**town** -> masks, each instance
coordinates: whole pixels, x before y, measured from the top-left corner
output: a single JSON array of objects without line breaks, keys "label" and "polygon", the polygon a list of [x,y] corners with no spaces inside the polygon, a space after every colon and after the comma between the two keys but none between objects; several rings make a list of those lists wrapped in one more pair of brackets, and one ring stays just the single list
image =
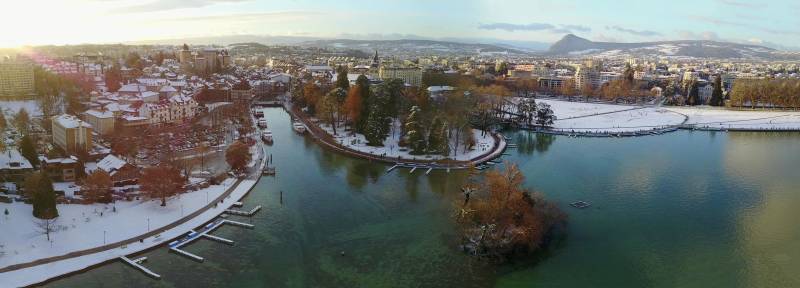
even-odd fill
[{"label": "town", "polygon": [[[701,254],[718,262],[699,268],[708,277],[699,282],[712,286],[733,281],[710,275],[715,265],[728,272],[749,269],[760,276],[742,286],[794,286],[797,280],[783,274],[799,264],[789,246],[796,245],[797,230],[769,223],[797,215],[782,207],[798,204],[795,172],[800,131],[800,51],[713,37],[687,40],[661,37],[639,42],[591,41],[586,26],[498,23],[479,24],[478,30],[502,33],[529,31],[558,35],[547,48],[428,37],[373,39],[366,37],[210,37],[83,44],[0,47],[0,287],[51,286],[56,287],[151,286],[154,280],[178,287],[207,284],[216,287],[378,287],[385,281],[392,287],[471,287],[533,285],[540,277],[544,286],[616,286],[627,277],[617,269],[626,261],[646,261],[661,272],[651,284],[696,287],[674,279],[695,265],[667,260],[670,253],[683,256],[703,245]],[[595,272],[569,278],[568,263],[591,263],[612,277],[594,281]],[[746,259],[745,250],[773,268],[719,263],[721,258]],[[604,30],[635,35],[639,39],[663,33],[608,26]],[[611,240],[606,233],[619,233],[632,251]],[[719,241],[719,248],[707,248],[705,241]],[[471,273],[446,272],[448,265]],[[680,234],[675,246],[663,242]],[[750,243],[765,234],[766,243]],[[778,275],[774,282],[757,278]]]}]

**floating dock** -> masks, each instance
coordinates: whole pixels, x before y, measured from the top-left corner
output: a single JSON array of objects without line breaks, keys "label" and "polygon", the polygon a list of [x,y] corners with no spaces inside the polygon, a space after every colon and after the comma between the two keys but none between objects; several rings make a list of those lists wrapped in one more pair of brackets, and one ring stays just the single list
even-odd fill
[{"label": "floating dock", "polygon": [[[230,245],[234,245],[234,241],[209,234],[209,233],[225,224],[229,224],[236,226],[252,229],[255,225],[224,219],[219,219],[206,225],[199,231],[190,230],[186,236],[180,239],[173,241],[168,244],[170,251],[199,262],[203,262],[204,258],[200,256],[190,253],[181,249],[180,248],[200,238],[206,238],[215,241]],[[249,212],[236,211],[243,213],[249,213],[253,214],[260,210],[262,206],[258,206]]]},{"label": "floating dock", "polygon": [[249,211],[244,211],[229,209],[225,210],[225,213],[233,215],[250,217],[252,216],[259,211],[262,207],[260,204]]},{"label": "floating dock", "polygon": [[145,262],[147,259],[147,257],[143,257],[132,260],[126,257],[127,256],[123,256],[118,259],[122,260],[125,263],[143,272],[144,273],[148,276],[155,279],[161,279],[161,276],[158,274],[141,265],[141,263]]}]

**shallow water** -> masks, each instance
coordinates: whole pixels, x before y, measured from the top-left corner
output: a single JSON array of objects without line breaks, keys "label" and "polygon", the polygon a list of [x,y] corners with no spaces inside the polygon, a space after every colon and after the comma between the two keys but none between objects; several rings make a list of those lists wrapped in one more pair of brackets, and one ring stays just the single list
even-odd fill
[{"label": "shallow water", "polygon": [[[312,141],[292,132],[288,115],[278,108],[266,112],[276,143],[267,150],[273,154],[278,174],[276,178],[264,178],[244,201],[246,208],[261,204],[265,208],[249,221],[257,226],[252,230],[224,226],[213,234],[236,241],[233,247],[202,239],[186,249],[207,259],[199,264],[160,248],[144,254],[151,260],[145,265],[164,277],[158,282],[121,263],[114,263],[49,283],[48,287],[504,287],[800,287],[800,208],[800,134],[680,132],[651,137],[602,139],[536,135],[526,132],[507,133],[520,146],[503,159],[518,164],[527,176],[526,185],[558,203],[571,216],[568,237],[532,261],[492,268],[457,251],[450,210],[466,177],[462,172],[409,173],[408,169],[384,173],[388,166],[326,152]],[[569,207],[568,203],[579,200],[590,202],[592,207],[582,210]]]}]

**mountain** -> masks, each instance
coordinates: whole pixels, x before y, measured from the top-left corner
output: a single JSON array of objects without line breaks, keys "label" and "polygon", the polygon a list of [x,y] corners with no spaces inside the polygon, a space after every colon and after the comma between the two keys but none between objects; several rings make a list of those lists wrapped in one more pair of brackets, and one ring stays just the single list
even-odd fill
[{"label": "mountain", "polygon": [[550,55],[579,56],[604,56],[608,57],[619,56],[663,56],[709,58],[737,58],[760,59],[783,59],[786,54],[774,49],[762,46],[704,40],[685,40],[652,42],[630,43],[596,42],[569,34],[553,44],[546,53]]},{"label": "mountain", "polygon": [[298,45],[302,46],[307,46],[324,48],[345,49],[353,49],[371,52],[377,50],[381,53],[394,55],[399,54],[434,54],[438,55],[455,54],[499,53],[518,54],[527,54],[528,52],[521,49],[509,47],[506,45],[484,44],[433,40],[415,39],[385,40],[364,40],[342,39],[326,39],[303,42]]}]

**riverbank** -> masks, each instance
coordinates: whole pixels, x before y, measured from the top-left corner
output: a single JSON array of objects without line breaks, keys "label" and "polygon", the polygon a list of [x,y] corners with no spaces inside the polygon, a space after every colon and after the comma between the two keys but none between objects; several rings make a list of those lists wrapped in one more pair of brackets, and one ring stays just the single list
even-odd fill
[{"label": "riverbank", "polygon": [[[172,240],[183,236],[188,231],[204,225],[217,217],[250,192],[260,179],[260,172],[265,164],[263,149],[258,149],[260,155],[253,161],[260,161],[260,165],[251,168],[247,178],[225,180],[229,185],[220,191],[220,187],[208,187],[214,191],[202,190],[181,194],[181,201],[175,200],[169,202],[167,207],[158,207],[158,201],[142,201],[138,209],[133,209],[129,212],[121,207],[115,212],[105,210],[84,223],[100,222],[100,224],[86,228],[97,228],[106,230],[80,229],[72,230],[74,235],[63,236],[58,233],[71,231],[69,227],[65,231],[53,232],[54,241],[49,246],[45,245],[22,247],[31,249],[11,252],[18,257],[0,257],[0,263],[11,264],[0,268],[0,283],[8,284],[12,287],[28,286],[87,269],[107,262],[114,261],[120,257],[138,253],[158,247]],[[146,213],[140,213],[145,209],[160,209],[169,209],[169,213],[144,222]],[[89,233],[104,237],[97,240],[90,240]],[[59,219],[71,214],[67,208]],[[72,227],[77,228],[78,219],[70,219],[76,223]],[[183,207],[200,203],[200,207]],[[110,220],[90,220],[99,219],[98,215]],[[61,254],[57,256],[43,257],[39,256]],[[33,234],[39,239],[45,236]],[[137,220],[144,223],[131,223]],[[115,230],[120,233],[108,233]],[[108,215],[117,212],[116,216]],[[61,242],[66,246],[58,246]],[[10,233],[5,235],[19,235]]]},{"label": "riverbank", "polygon": [[[464,169],[484,163],[500,156],[507,147],[506,139],[500,133],[486,133],[489,137],[480,136],[480,131],[471,133],[477,133],[476,146],[473,150],[460,154],[468,157],[459,159],[446,158],[439,155],[411,155],[406,151],[401,151],[398,145],[399,135],[392,135],[386,140],[392,143],[385,143],[384,147],[374,147],[366,145],[363,135],[349,136],[333,136],[331,127],[320,127],[314,119],[288,104],[283,108],[290,113],[293,119],[297,119],[307,127],[307,131],[315,141],[332,150],[350,156],[375,161],[394,164],[401,163],[424,166],[435,169]],[[342,130],[342,134],[347,133]]]}]

